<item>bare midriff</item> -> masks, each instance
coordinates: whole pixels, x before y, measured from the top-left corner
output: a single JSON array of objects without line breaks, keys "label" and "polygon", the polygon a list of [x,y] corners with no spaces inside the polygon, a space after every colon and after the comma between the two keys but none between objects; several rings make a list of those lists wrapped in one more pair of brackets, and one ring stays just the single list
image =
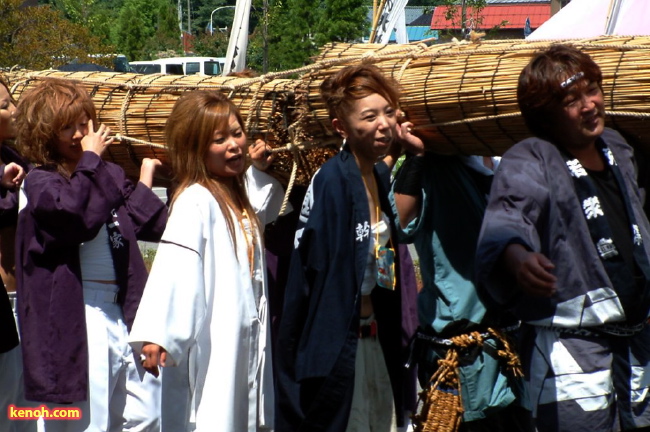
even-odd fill
[{"label": "bare midriff", "polygon": [[370,316],[374,313],[371,297],[370,295],[362,295],[361,298],[361,304],[360,317],[362,318],[366,318]]},{"label": "bare midriff", "polygon": [[115,280],[85,280],[85,281],[97,283],[104,284],[117,285],[117,281]]}]

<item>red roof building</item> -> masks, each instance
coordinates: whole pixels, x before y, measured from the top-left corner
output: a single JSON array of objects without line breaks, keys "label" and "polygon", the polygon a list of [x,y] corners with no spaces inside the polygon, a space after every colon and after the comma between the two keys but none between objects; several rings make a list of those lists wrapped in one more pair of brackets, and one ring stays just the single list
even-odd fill
[{"label": "red roof building", "polygon": [[[527,17],[530,19],[530,25],[531,29],[535,29],[550,18],[551,14],[551,7],[550,3],[545,4],[535,3],[518,3],[516,4],[496,4],[488,5],[479,11],[479,17],[475,16],[475,10],[472,8],[466,8],[466,23],[465,28],[479,30],[488,30],[497,26],[503,30],[524,29]],[[461,10],[461,6],[451,6],[456,8],[456,12],[453,20],[446,20],[448,6],[440,6],[435,8],[430,28],[434,30],[459,30],[461,27],[460,22]]]}]

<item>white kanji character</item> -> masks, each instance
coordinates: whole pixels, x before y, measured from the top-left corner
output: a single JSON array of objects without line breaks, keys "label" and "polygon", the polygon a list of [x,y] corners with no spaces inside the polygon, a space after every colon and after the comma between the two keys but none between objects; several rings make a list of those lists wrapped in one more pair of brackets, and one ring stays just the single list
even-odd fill
[{"label": "white kanji character", "polygon": [[593,196],[583,201],[583,209],[585,213],[586,218],[589,219],[595,218],[599,216],[603,216],[604,214],[601,208],[599,200],[597,196]]},{"label": "white kanji character", "polygon": [[368,237],[369,236],[370,228],[368,221],[365,221],[363,225],[362,226],[360,222],[356,228],[356,236],[357,234],[356,241],[362,242],[360,241],[362,241],[364,237]]},{"label": "white kanji character", "polygon": [[597,249],[600,255],[604,259],[608,259],[619,255],[616,246],[611,238],[601,238],[596,244]]},{"label": "white kanji character", "polygon": [[114,232],[110,238],[112,245],[113,248],[116,249],[121,247],[124,245],[122,241],[122,236],[120,233]]},{"label": "white kanji character", "polygon": [[603,152],[608,161],[610,166],[613,166],[617,164],[613,154],[609,148],[605,148],[604,147]]},{"label": "white kanji character", "polygon": [[586,171],[577,159],[575,159],[566,162],[569,169],[572,175],[577,178],[588,175]]},{"label": "white kanji character", "polygon": [[634,224],[632,225],[633,231],[633,240],[635,245],[641,245],[643,241],[638,225]]}]

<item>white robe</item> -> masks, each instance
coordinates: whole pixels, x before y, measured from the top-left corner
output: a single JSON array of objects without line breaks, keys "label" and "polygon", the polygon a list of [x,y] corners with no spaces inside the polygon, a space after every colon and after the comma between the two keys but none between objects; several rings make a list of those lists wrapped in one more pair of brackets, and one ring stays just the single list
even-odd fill
[{"label": "white robe", "polygon": [[154,342],[167,350],[167,367],[163,371],[162,432],[207,431],[231,432],[258,431],[273,426],[273,383],[265,265],[261,234],[257,233],[254,278],[260,281],[257,301],[251,278],[247,242],[240,226],[236,222],[237,257],[233,253],[233,248],[226,222],[218,204],[207,189],[196,184],[183,191],[175,202],[159,247],[130,336],[133,349],[139,353],[143,341]]},{"label": "white robe", "polygon": [[281,213],[283,203],[284,203],[285,192],[280,182],[270,175],[252,166],[246,171],[246,187],[248,196],[252,206],[254,208],[262,227],[275,221],[278,217],[290,213],[293,209],[291,203],[287,201],[284,211]]}]

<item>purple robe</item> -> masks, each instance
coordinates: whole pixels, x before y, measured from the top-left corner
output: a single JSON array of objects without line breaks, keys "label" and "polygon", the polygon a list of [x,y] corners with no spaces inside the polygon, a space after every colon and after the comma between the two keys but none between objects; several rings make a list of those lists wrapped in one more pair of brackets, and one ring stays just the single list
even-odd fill
[{"label": "purple robe", "polygon": [[25,191],[28,200],[27,205],[19,214],[16,243],[18,296],[20,329],[25,369],[25,395],[28,400],[61,403],[87,400],[89,366],[83,293],[79,255],[79,244],[94,238],[110,219],[112,210],[116,209],[120,229],[128,254],[128,273],[116,271],[120,288],[118,302],[122,307],[127,327],[132,325],[148,274],[136,240],[156,241],[161,238],[167,219],[167,207],[144,183],[134,184],[128,180],[120,166],[104,161],[92,152],[85,151],[70,179],[66,179],[52,168],[40,167],[32,170],[25,180]]}]

